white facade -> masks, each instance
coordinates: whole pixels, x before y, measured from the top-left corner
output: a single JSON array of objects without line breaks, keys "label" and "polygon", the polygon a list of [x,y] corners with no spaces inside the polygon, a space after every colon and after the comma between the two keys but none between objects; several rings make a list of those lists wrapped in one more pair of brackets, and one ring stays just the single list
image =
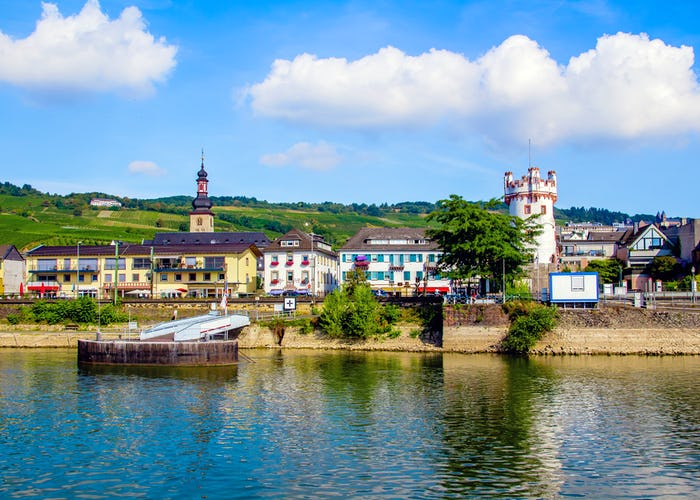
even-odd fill
[{"label": "white facade", "polygon": [[576,273],[550,273],[549,277],[550,285],[550,301],[553,303],[589,303],[598,302],[599,296],[598,273],[592,272],[578,272]]},{"label": "white facade", "polygon": [[554,214],[554,204],[557,199],[557,180],[555,171],[549,171],[546,179],[541,179],[539,168],[532,167],[528,169],[528,174],[520,179],[514,180],[513,172],[506,172],[504,182],[505,202],[509,207],[510,214],[523,219],[533,216],[538,216],[536,221],[541,227],[541,234],[536,237],[536,245],[533,249],[535,260],[541,264],[555,262],[557,254],[556,236]]},{"label": "white facade", "polygon": [[322,296],[334,290],[338,285],[338,256],[325,241],[317,235],[311,235],[297,230],[293,230],[271,243],[264,251],[264,281],[263,288],[266,293],[275,295],[287,292],[292,292]]},{"label": "white facade", "polygon": [[432,241],[425,239],[424,229],[406,228],[363,228],[354,235],[339,252],[341,284],[345,282],[350,271],[361,270],[373,290],[381,290],[392,294],[411,295],[415,293],[450,293],[450,280],[439,275],[436,269],[442,253]]}]

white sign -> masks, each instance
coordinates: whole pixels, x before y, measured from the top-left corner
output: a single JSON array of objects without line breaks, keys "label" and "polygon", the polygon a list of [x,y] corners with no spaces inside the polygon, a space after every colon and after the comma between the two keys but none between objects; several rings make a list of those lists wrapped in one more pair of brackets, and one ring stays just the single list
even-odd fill
[{"label": "white sign", "polygon": [[289,310],[295,310],[296,306],[296,299],[292,297],[289,297],[284,299],[284,309],[288,311]]}]

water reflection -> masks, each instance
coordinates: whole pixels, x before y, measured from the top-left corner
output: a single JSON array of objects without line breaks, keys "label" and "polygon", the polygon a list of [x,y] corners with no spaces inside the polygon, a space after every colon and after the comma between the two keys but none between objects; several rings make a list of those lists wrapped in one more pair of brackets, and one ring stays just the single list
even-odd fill
[{"label": "water reflection", "polygon": [[260,350],[247,352],[255,361],[231,367],[75,367],[75,350],[15,350],[0,353],[0,497],[110,498],[130,495],[151,498],[347,497],[366,498],[558,497],[563,496],[616,497],[693,496],[700,485],[700,397],[695,387],[700,371],[700,358],[566,357],[519,359],[485,355]]}]

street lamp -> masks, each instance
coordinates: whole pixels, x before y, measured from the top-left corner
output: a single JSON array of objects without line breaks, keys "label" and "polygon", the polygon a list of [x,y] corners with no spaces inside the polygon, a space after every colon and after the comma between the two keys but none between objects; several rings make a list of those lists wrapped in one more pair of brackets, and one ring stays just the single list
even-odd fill
[{"label": "street lamp", "polygon": [[694,305],[695,301],[695,297],[697,285],[696,286],[695,275],[696,271],[694,266],[695,265],[691,266],[691,288],[692,302]]},{"label": "street lamp", "polygon": [[79,296],[80,280],[80,246],[82,243],[82,241],[78,241],[77,244],[77,254],[76,275],[76,300]]}]

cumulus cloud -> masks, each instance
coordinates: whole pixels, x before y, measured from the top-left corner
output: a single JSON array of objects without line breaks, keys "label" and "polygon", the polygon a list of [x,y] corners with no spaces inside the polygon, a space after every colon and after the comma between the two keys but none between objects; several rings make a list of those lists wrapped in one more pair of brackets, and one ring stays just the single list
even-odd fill
[{"label": "cumulus cloud", "polygon": [[341,155],[337,152],[334,146],[324,142],[313,144],[306,142],[298,142],[284,152],[263,155],[260,159],[260,163],[264,165],[277,167],[288,166],[298,166],[309,169],[316,170],[326,170],[336,166],[342,161]]},{"label": "cumulus cloud", "polygon": [[660,40],[650,40],[646,34],[618,34],[599,37],[595,48],[571,58],[566,65],[557,63],[544,48],[526,36],[514,35],[473,61],[460,54],[436,49],[413,57],[392,46],[355,61],[338,58],[321,59],[305,53],[291,60],[276,60],[265,80],[248,88],[252,108],[259,115],[313,125],[368,129],[405,126],[422,127],[445,124],[481,134],[487,141],[521,143],[528,137],[543,145],[571,140],[608,139],[633,139],[697,132],[700,128],[700,93],[697,77],[693,71],[694,53],[690,46],[673,47]]},{"label": "cumulus cloud", "polygon": [[124,9],[118,19],[110,20],[101,10],[98,0],[88,0],[78,15],[63,17],[55,4],[42,3],[43,13],[34,30],[27,38],[15,40],[0,31],[0,81],[39,92],[100,92],[119,91],[134,96],[143,96],[151,94],[155,83],[164,81],[175,65],[176,46],[167,44],[164,38],[155,39],[146,29],[145,22],[138,8],[130,7]]},{"label": "cumulus cloud", "polygon": [[134,174],[145,175],[155,177],[161,176],[165,174],[165,170],[158,166],[155,162],[147,161],[137,160],[132,162],[128,165],[128,169],[129,173]]}]

